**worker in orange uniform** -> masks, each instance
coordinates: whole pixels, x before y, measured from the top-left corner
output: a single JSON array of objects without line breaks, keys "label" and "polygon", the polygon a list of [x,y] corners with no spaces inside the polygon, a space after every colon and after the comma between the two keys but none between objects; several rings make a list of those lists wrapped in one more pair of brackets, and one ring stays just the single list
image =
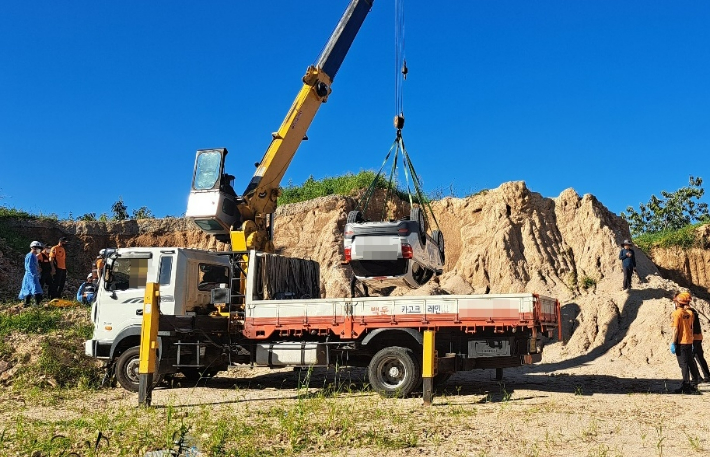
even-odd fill
[{"label": "worker in orange uniform", "polygon": [[680,294],[676,297],[679,301],[683,302],[687,301],[689,307],[688,309],[694,314],[693,331],[694,340],[693,343],[693,364],[697,363],[699,370],[697,371],[702,371],[704,378],[692,378],[691,382],[696,384],[701,383],[710,383],[710,372],[707,361],[705,359],[702,344],[703,337],[700,320],[698,311],[690,307],[691,295],[686,292]]},{"label": "worker in orange uniform", "polygon": [[682,383],[681,387],[675,390],[675,393],[697,393],[697,386],[690,383],[690,373],[694,379],[698,379],[699,375],[697,367],[693,360],[693,332],[694,314],[689,309],[690,298],[690,293],[684,292],[675,296],[673,300],[676,308],[672,315],[672,338],[670,346],[671,353],[676,355],[678,363],[681,369],[682,377]]},{"label": "worker in orange uniform", "polygon": [[97,278],[103,277],[102,276],[102,272],[105,261],[104,259],[105,249],[102,249],[97,257],[96,262]]},{"label": "worker in orange uniform", "polygon": [[67,244],[67,237],[63,237],[59,239],[59,243],[50,250],[50,259],[55,268],[55,274],[53,280],[53,290],[50,298],[60,298],[65,286],[66,278],[66,252],[65,247]]}]

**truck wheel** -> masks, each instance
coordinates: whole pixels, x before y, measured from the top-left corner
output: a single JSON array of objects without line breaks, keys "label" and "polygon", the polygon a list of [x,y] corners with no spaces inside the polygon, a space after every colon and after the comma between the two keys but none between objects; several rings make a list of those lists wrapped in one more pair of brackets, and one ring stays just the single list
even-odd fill
[{"label": "truck wheel", "polygon": [[445,262],[445,247],[443,233],[438,230],[432,230],[432,237],[437,246],[438,246],[442,263],[443,265]]},{"label": "truck wheel", "polygon": [[402,347],[388,347],[377,352],[368,365],[368,375],[369,381],[373,389],[384,396],[391,397],[407,397],[414,391],[421,379],[421,367],[413,351],[410,349]]},{"label": "truck wheel", "polygon": [[364,222],[364,218],[361,212],[356,210],[349,212],[347,218],[347,223],[360,223]]},{"label": "truck wheel", "polygon": [[[115,370],[117,382],[125,389],[132,392],[138,392],[139,388],[139,376],[140,354],[140,347],[132,347],[122,353],[117,360]],[[154,374],[153,388],[163,380],[161,375]]]},{"label": "truck wheel", "polygon": [[422,208],[412,208],[410,212],[410,220],[418,222],[419,228],[419,235],[422,246],[426,244],[426,235],[427,231],[426,222]]}]

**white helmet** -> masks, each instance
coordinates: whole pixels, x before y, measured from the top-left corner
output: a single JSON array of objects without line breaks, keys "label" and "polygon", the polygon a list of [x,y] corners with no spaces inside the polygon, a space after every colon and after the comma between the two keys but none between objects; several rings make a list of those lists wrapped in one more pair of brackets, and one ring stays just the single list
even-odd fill
[{"label": "white helmet", "polygon": [[93,274],[90,273],[89,275],[88,273],[87,280],[89,279],[93,279]]},{"label": "white helmet", "polygon": [[41,242],[37,241],[32,241],[30,245],[30,248],[36,248],[34,247],[42,248],[43,246]]},{"label": "white helmet", "polygon": [[99,251],[99,255],[101,256],[105,255],[106,249],[102,249]]}]

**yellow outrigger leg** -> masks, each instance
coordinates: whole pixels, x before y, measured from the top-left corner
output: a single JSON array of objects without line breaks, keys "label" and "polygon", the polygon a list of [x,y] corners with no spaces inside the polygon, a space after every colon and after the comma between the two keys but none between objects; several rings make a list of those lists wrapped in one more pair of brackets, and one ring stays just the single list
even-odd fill
[{"label": "yellow outrigger leg", "polygon": [[152,390],[156,367],[158,344],[157,338],[158,334],[160,308],[159,307],[159,283],[147,283],[145,291],[140,346],[139,383],[139,405],[144,406],[150,406],[152,399]]},{"label": "yellow outrigger leg", "polygon": [[433,379],[436,374],[437,366],[437,354],[435,348],[435,330],[425,330],[423,337],[423,363],[422,367],[423,387],[423,401],[425,406],[431,406],[433,395]]}]

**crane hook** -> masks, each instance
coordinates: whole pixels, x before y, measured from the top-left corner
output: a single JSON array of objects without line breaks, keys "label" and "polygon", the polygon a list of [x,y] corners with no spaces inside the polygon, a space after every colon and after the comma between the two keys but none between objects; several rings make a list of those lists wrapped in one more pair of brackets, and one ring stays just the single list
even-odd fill
[{"label": "crane hook", "polygon": [[406,62],[406,58],[405,60],[404,58],[402,67],[401,72],[403,75],[403,79],[406,80],[408,72],[408,68]]}]

